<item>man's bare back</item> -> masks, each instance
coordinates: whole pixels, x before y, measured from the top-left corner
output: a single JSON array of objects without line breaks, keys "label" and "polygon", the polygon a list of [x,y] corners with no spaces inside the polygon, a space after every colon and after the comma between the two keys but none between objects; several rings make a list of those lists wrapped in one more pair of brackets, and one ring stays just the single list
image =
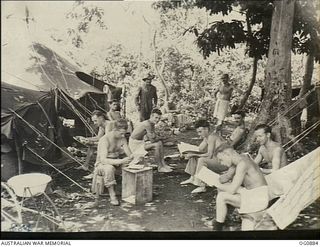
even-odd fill
[{"label": "man's bare back", "polygon": [[248,159],[247,155],[241,155],[242,157],[242,159],[238,165],[236,169],[236,174],[237,172],[237,168],[246,167],[246,172],[243,181],[243,186],[247,189],[253,189],[262,186],[267,185],[266,181],[263,174],[260,170],[258,166],[249,158]]}]

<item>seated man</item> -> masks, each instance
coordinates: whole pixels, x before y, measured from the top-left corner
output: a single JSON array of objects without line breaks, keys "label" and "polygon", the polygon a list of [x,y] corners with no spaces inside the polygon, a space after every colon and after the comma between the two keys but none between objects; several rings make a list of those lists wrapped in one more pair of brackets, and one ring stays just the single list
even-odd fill
[{"label": "seated man", "polygon": [[[107,187],[109,192],[110,198],[110,203],[113,205],[119,205],[116,195],[114,187],[116,185],[115,174],[116,167],[128,164],[133,158],[133,157],[127,143],[125,136],[126,131],[128,126],[126,120],[117,120],[113,130],[109,132],[100,139],[98,145],[97,157],[96,161],[95,166],[92,184],[92,191],[96,197],[94,204],[91,206],[97,206],[99,201],[100,194],[102,194],[104,187]],[[118,157],[123,150],[127,157],[123,158]]]},{"label": "seated man", "polygon": [[195,124],[196,129],[198,134],[203,140],[199,146],[199,151],[204,153],[202,154],[192,153],[188,153],[183,156],[189,160],[186,167],[185,172],[191,175],[189,179],[180,183],[182,185],[190,183],[200,187],[193,190],[191,193],[200,193],[206,191],[205,183],[194,176],[200,171],[203,166],[207,167],[212,170],[219,173],[227,170],[228,168],[226,166],[222,166],[218,161],[214,155],[216,148],[222,144],[223,140],[215,133],[210,133],[209,127],[209,123],[205,120],[198,120]]},{"label": "seated man", "polygon": [[214,225],[214,230],[221,231],[223,227],[226,218],[229,205],[239,209],[239,213],[252,213],[264,210],[268,207],[269,199],[267,183],[262,172],[256,164],[245,154],[242,155],[236,152],[232,147],[227,144],[223,144],[217,148],[216,153],[217,158],[220,162],[228,167],[235,167],[235,174],[231,183],[226,183],[224,184],[217,182],[216,186],[219,190],[216,200],[216,221]]},{"label": "seated man", "polygon": [[[79,136],[79,141],[86,145],[88,145],[87,155],[86,160],[83,167],[81,167],[85,170],[88,170],[89,164],[89,163],[94,152],[95,148],[94,146],[98,144],[99,139],[107,132],[111,130],[110,122],[106,120],[106,117],[103,112],[99,110],[96,110],[92,112],[92,114],[91,119],[94,125],[100,129],[98,129],[98,133],[96,136],[92,137],[85,137]],[[89,176],[88,178],[93,178]]]},{"label": "seated man", "polygon": [[[256,164],[265,166],[261,169],[264,174],[268,174],[283,167],[287,165],[287,160],[285,152],[281,144],[276,142],[271,139],[271,127],[265,124],[260,124],[255,129],[255,135],[258,142],[260,146],[257,156],[254,160]],[[262,160],[264,162],[261,164]]]},{"label": "seated man", "polygon": [[118,111],[119,107],[119,102],[116,100],[112,100],[110,104],[110,109],[108,113],[107,114],[108,119],[111,121],[113,121],[118,120],[122,118],[119,109]]},{"label": "seated man", "polygon": [[172,94],[167,102],[164,103],[162,107],[163,117],[164,118],[168,120],[169,126],[173,126],[176,125],[176,118],[175,113],[176,115],[179,111],[176,108],[176,103],[175,105],[176,97],[174,94]]},{"label": "seated man", "polygon": [[[115,121],[120,119],[124,119],[121,115],[120,110],[119,112],[120,104],[119,106],[119,101],[115,100],[112,100],[110,104],[110,109],[108,113],[107,112],[107,116],[110,121],[110,128],[112,129],[113,126]],[[128,123],[128,127],[127,132],[128,134],[132,133],[133,128],[132,126],[132,122],[130,120],[126,119],[127,123]]]},{"label": "seated man", "polygon": [[247,130],[245,127],[245,123],[244,119],[245,117],[245,113],[242,111],[237,111],[233,113],[233,115],[234,121],[236,125],[236,127],[233,131],[229,137],[227,137],[227,140],[230,145],[236,149],[243,143],[245,139],[247,134]]},{"label": "seated man", "polygon": [[170,172],[173,170],[169,166],[165,164],[164,160],[163,145],[161,141],[157,139],[155,132],[155,124],[159,122],[162,114],[160,110],[154,108],[151,113],[150,119],[144,121],[139,124],[133,131],[129,139],[129,146],[131,151],[133,152],[138,149],[142,146],[145,150],[149,150],[154,149],[155,151],[155,157],[158,167],[158,172]]}]

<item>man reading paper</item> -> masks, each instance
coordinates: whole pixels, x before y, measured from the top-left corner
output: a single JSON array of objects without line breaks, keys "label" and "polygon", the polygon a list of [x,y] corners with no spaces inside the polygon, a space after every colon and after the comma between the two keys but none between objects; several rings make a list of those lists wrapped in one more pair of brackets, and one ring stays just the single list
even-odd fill
[{"label": "man reading paper", "polygon": [[199,136],[203,138],[203,140],[199,146],[199,152],[188,152],[183,156],[189,160],[186,167],[185,172],[191,175],[189,179],[180,183],[182,185],[191,183],[199,187],[195,189],[190,193],[201,193],[206,191],[205,183],[194,176],[200,171],[202,167],[207,167],[212,170],[216,172],[220,172],[225,171],[228,169],[226,166],[222,166],[219,162],[214,155],[216,149],[223,141],[220,136],[214,133],[210,133],[209,123],[204,120],[198,120],[195,124],[196,129]]},{"label": "man reading paper", "polygon": [[235,174],[231,183],[221,183],[217,180],[213,182],[219,190],[216,200],[216,221],[214,225],[214,230],[221,231],[223,227],[227,213],[227,206],[230,205],[236,208],[239,208],[239,213],[251,213],[263,210],[267,208],[269,200],[268,189],[266,181],[263,174],[256,163],[247,156],[237,153],[229,144],[222,144],[215,152],[218,160],[224,165],[228,167],[235,166]]}]

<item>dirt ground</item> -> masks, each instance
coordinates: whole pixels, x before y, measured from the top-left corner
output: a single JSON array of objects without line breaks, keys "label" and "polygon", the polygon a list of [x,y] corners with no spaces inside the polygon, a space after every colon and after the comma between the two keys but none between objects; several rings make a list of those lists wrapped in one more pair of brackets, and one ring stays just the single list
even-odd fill
[{"label": "dirt ground", "polygon": [[[215,211],[215,198],[217,193],[216,189],[208,187],[207,192],[201,194],[193,195],[190,192],[196,187],[193,185],[187,185],[181,186],[180,182],[188,178],[184,170],[187,161],[178,159],[168,161],[177,165],[172,173],[167,174],[159,173],[153,169],[153,198],[152,202],[141,205],[135,205],[122,201],[120,206],[112,206],[107,195],[103,196],[98,208],[92,209],[84,209],[85,206],[94,199],[84,196],[85,194],[80,188],[73,184],[63,176],[57,175],[53,177],[52,189],[56,192],[50,195],[50,196],[63,216],[70,231],[81,231],[85,232],[96,231],[211,231],[211,228],[205,224],[214,217]],[[303,210],[295,222],[290,225],[287,229],[309,229],[320,228],[319,216],[320,210],[319,198],[318,201]],[[65,173],[76,181],[82,186],[89,189],[91,185],[91,180],[84,180],[83,177],[89,173],[81,170],[69,169]],[[233,231],[240,230],[241,226],[241,220],[237,212],[233,211],[227,219],[227,223],[225,231]],[[194,131],[186,131],[177,136],[178,140],[194,144],[198,144],[200,140],[196,136]],[[121,177],[119,172],[116,178],[118,184],[116,188],[119,200],[121,197]],[[165,147],[165,152],[167,156],[178,152],[176,145],[172,147]],[[29,223],[34,225],[34,219],[30,219]],[[54,231],[61,231],[58,228]]]}]

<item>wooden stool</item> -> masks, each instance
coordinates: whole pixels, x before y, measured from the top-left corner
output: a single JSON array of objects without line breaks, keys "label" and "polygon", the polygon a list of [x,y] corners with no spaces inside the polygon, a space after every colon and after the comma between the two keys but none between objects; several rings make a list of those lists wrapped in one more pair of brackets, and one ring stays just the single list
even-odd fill
[{"label": "wooden stool", "polygon": [[151,167],[144,167],[143,169],[137,170],[126,168],[122,168],[122,200],[135,204],[141,204],[152,201],[152,194],[153,176],[153,172]]}]

